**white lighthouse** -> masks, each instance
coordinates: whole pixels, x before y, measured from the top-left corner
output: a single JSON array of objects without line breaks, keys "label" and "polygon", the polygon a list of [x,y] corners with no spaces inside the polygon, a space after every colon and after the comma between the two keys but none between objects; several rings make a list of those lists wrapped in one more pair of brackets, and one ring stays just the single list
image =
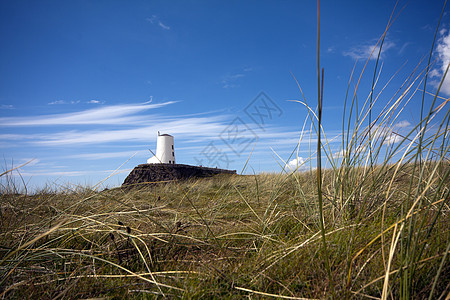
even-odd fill
[{"label": "white lighthouse", "polygon": [[162,163],[175,164],[174,143],[174,137],[168,134],[161,134],[158,130],[157,142],[156,155],[148,159],[147,162],[149,164],[160,164]]}]

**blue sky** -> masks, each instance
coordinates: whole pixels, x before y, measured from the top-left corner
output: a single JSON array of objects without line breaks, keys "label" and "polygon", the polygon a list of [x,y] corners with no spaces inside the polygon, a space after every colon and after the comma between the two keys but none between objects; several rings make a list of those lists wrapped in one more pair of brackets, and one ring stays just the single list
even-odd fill
[{"label": "blue sky", "polygon": [[[299,83],[308,102],[314,104],[317,98],[316,65],[316,2],[312,1],[19,1],[0,1],[0,149],[5,169],[33,160],[19,171],[29,187],[38,188],[48,185],[58,188],[68,184],[95,185],[119,168],[118,172],[104,183],[109,186],[119,186],[130,170],[151,156],[149,149],[155,150],[157,130],[174,135],[177,163],[212,166],[242,170],[252,150],[246,173],[281,170],[280,165],[293,159],[290,155],[295,150],[303,131],[303,139],[298,150],[299,162],[309,157],[309,124],[303,127],[308,111],[303,105],[290,101],[303,99],[294,77]],[[395,3],[386,1],[321,1],[321,65],[325,70],[323,125],[328,138],[337,140],[333,150],[338,152],[346,90],[353,67],[358,78],[365,63],[385,29]],[[383,91],[374,108],[375,112],[381,110],[417,66],[424,69],[444,1],[414,1],[399,1],[394,14],[395,19],[386,36],[378,67],[380,72],[376,93]],[[445,12],[440,27],[427,91],[433,94],[450,58],[450,16]],[[417,123],[421,94],[412,98],[397,120],[399,129],[407,131]],[[358,89],[358,98],[365,99],[370,91],[375,63],[374,55],[369,61]],[[450,80],[446,80],[439,95],[447,99],[450,95]],[[236,127],[247,132],[236,140],[230,135]]]}]

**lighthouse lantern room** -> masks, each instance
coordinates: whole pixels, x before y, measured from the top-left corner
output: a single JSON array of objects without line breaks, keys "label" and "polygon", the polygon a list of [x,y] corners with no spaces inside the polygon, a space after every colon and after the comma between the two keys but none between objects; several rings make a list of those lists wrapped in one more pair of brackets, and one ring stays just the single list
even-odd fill
[{"label": "lighthouse lantern room", "polygon": [[157,142],[156,155],[155,155],[147,160],[147,164],[175,164],[174,143],[174,137],[168,134],[161,134],[158,130]]}]

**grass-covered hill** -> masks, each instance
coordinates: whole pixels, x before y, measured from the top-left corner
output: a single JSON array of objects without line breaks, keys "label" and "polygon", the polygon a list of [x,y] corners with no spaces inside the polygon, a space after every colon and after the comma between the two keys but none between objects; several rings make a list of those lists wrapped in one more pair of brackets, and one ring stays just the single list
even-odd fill
[{"label": "grass-covered hill", "polygon": [[390,298],[445,298],[449,291],[450,266],[448,262],[449,240],[449,163],[426,163],[420,168],[411,164],[366,168],[340,169],[338,173],[331,170],[323,172],[323,208],[324,230],[322,235],[317,193],[317,172],[278,174],[262,174],[253,176],[223,175],[195,181],[173,182],[130,190],[114,189],[97,192],[87,189],[62,192],[40,192],[29,196],[5,191],[1,195],[0,251],[1,298],[68,299],[107,298],[153,298],[157,296],[173,298],[262,298],[271,296],[291,299],[341,297],[346,298],[379,298],[384,295]]}]

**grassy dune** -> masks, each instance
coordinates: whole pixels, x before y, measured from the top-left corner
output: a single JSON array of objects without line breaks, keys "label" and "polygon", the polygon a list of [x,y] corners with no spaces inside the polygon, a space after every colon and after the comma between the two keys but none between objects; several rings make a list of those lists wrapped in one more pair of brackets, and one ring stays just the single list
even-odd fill
[{"label": "grassy dune", "polygon": [[[335,294],[349,298],[382,297],[441,298],[448,294],[450,271],[447,255],[449,246],[449,163],[424,163],[422,176],[415,171],[412,164],[386,166],[383,171],[379,166],[369,173],[364,167],[349,170],[356,184],[351,191],[342,192],[338,173],[328,170],[323,173],[323,214],[325,222],[325,234],[332,284],[328,278],[321,238],[317,197],[315,188],[316,172],[281,174],[262,174],[254,176],[222,176],[194,181],[165,184],[127,191],[114,189],[97,192],[85,189],[63,192],[43,192],[32,195],[2,193],[0,247],[1,296],[9,298],[81,298],[104,297],[152,298],[156,295],[179,298],[244,298],[248,295],[257,298],[269,295],[291,298],[326,298]],[[417,194],[412,187],[422,187]]]}]

